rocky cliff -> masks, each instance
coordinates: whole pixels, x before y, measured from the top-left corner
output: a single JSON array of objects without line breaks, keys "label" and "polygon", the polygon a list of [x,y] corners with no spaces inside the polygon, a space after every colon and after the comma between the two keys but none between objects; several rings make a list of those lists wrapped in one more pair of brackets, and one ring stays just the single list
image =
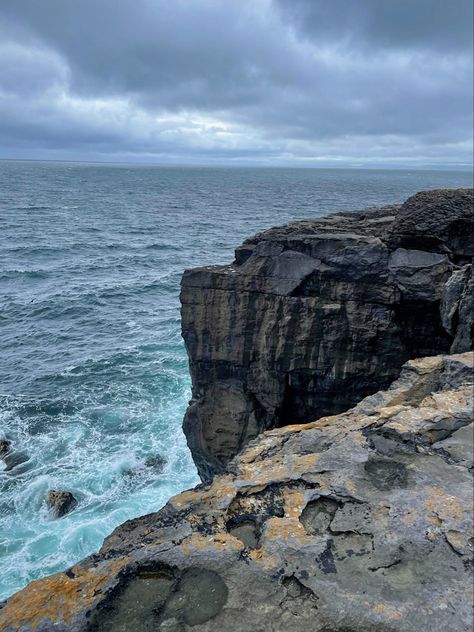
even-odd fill
[{"label": "rocky cliff", "polygon": [[473,353],[432,357],[410,361],[391,388],[364,399],[353,410],[306,424],[287,426],[263,433],[229,464],[227,472],[210,483],[174,497],[160,512],[126,522],[106,539],[101,551],[62,573],[34,582],[11,598],[0,611],[0,629],[5,632],[125,632],[136,631],[199,632],[368,632],[472,632],[472,561]]},{"label": "rocky cliff", "polygon": [[0,606],[0,630],[7,632],[152,632],[222,632],[367,632],[472,631],[473,423],[474,357],[471,351],[474,314],[472,264],[472,190],[421,192],[402,205],[334,215],[320,220],[298,222],[256,235],[237,250],[234,265],[187,271],[182,284],[183,326],[193,381],[193,399],[186,415],[185,430],[204,484],[171,499],[161,511],[124,523],[106,539],[100,551],[65,571],[32,583]]},{"label": "rocky cliff", "polygon": [[417,193],[402,205],[332,215],[321,219],[301,221],[260,233],[237,248],[234,264],[186,270],[182,283],[182,330],[190,361],[193,397],[185,417],[184,430],[202,480],[210,481],[246,444],[264,430],[296,422],[305,422],[349,409],[362,398],[388,386],[408,359],[448,352],[462,352],[472,348],[473,312],[472,256],[474,252],[473,190],[443,190]]}]

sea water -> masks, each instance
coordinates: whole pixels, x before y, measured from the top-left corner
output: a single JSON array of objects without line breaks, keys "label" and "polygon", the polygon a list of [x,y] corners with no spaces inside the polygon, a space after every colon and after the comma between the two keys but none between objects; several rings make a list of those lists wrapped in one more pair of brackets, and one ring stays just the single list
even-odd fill
[{"label": "sea water", "polygon": [[[72,163],[0,161],[0,437],[11,440],[14,451],[8,468],[0,462],[0,601],[34,579],[65,568],[99,548],[105,536],[126,519],[159,510],[172,495],[199,482],[180,425],[190,394],[187,359],[180,333],[179,285],[182,272],[186,267],[231,262],[234,247],[256,231],[300,218],[317,217],[329,212],[400,202],[420,189],[473,186],[468,172],[236,168],[180,168]],[[79,505],[62,519],[53,519],[44,505],[48,489],[71,490]]]}]

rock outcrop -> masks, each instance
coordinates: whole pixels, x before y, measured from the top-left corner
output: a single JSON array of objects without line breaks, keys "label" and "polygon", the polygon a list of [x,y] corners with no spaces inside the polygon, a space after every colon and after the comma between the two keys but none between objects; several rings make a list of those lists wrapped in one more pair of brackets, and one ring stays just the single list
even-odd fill
[{"label": "rock outcrop", "polygon": [[269,430],[249,444],[213,482],[173,497],[160,512],[129,521],[114,531],[105,541],[101,551],[64,572],[32,583],[0,608],[0,629],[5,632],[119,632],[160,630],[170,632],[288,632],[420,632],[472,632],[472,561],[473,353],[437,356],[410,361],[390,389],[368,397],[349,411],[313,422]]},{"label": "rock outcrop", "polygon": [[472,304],[473,190],[462,189],[421,192],[401,205],[333,215],[321,219],[296,222],[258,234],[237,248],[234,264],[186,270],[182,283],[182,329],[189,357],[193,395],[184,422],[184,430],[202,481],[210,481],[246,444],[264,430],[342,412],[366,396],[388,386],[408,359],[448,352],[462,352],[472,348],[474,310]]},{"label": "rock outcrop", "polygon": [[77,504],[77,500],[71,492],[58,490],[49,490],[47,497],[47,505],[54,518],[60,518],[64,516],[75,508]]}]

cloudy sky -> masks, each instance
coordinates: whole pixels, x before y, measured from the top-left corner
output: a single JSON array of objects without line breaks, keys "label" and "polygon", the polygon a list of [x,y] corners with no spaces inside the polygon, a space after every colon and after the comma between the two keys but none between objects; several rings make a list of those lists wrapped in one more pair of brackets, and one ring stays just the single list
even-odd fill
[{"label": "cloudy sky", "polygon": [[472,160],[472,0],[0,0],[0,157],[177,163],[333,166],[468,166]]}]

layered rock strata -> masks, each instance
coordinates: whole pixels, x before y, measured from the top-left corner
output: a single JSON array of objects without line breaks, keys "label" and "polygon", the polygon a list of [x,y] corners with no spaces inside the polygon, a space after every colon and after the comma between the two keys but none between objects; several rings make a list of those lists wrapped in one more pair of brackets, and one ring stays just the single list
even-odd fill
[{"label": "layered rock strata", "polygon": [[94,632],[164,631],[171,632],[288,632],[420,632],[472,632],[472,561],[473,353],[423,358],[409,362],[391,389],[371,395],[349,411],[306,424],[281,427],[261,434],[211,483],[173,497],[160,512],[129,521],[114,531],[105,541],[101,551],[64,572],[32,583],[0,608],[0,630],[7,632]]},{"label": "layered rock strata", "polygon": [[264,430],[345,411],[362,398],[389,385],[407,359],[452,351],[461,352],[472,349],[473,323],[472,237],[474,225],[472,189],[420,192],[401,205],[333,215],[321,219],[296,222],[258,234],[237,248],[234,264],[186,270],[182,283],[182,330],[189,357],[193,396],[185,417],[184,430],[202,481],[210,481],[253,438]]}]

